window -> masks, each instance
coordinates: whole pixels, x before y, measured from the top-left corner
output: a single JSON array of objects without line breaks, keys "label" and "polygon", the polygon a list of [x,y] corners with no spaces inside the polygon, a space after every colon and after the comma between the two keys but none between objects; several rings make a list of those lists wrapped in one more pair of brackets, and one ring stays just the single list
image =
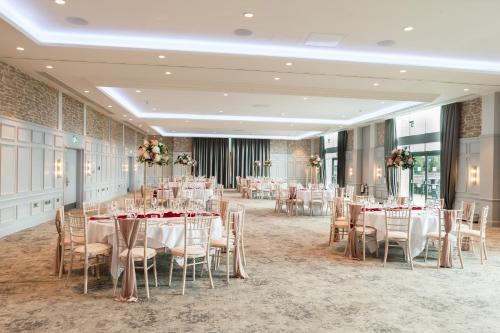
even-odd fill
[{"label": "window", "polygon": [[324,164],[325,164],[326,185],[334,184],[335,186],[337,183],[337,155],[338,137],[338,133],[337,132],[329,134],[324,136],[325,148],[326,151]]},{"label": "window", "polygon": [[414,156],[415,164],[411,171],[402,173],[402,186],[401,195],[409,195],[416,205],[424,205],[427,199],[437,199],[440,195],[440,116],[440,107],[435,107],[430,109],[415,112],[401,116],[396,118],[396,129],[398,140],[398,146],[403,147],[408,147]]}]

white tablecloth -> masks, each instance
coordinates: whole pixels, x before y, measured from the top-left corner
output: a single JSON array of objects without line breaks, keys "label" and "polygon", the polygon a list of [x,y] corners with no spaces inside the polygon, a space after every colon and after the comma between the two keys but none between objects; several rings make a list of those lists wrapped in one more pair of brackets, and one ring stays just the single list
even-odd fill
[{"label": "white tablecloth", "polygon": [[[181,198],[187,198],[188,196],[186,192],[193,192],[193,199],[199,200],[203,200],[205,202],[212,198],[213,196],[213,190],[211,189],[197,188],[196,189],[192,188],[190,189],[179,189],[179,192],[178,197]],[[173,191],[170,189],[156,189],[156,191],[164,191],[166,192],[164,196],[166,198],[173,198]]]},{"label": "white tablecloth", "polygon": [[[297,192],[297,199],[299,200],[303,200],[304,204],[304,205],[309,206],[309,203],[311,200],[312,191],[308,189],[298,189]],[[335,196],[335,192],[332,190],[312,190],[315,191],[322,191],[323,193],[323,200],[326,205],[328,202],[333,200]]]},{"label": "white tablecloth", "polygon": [[[148,219],[148,247],[153,248],[172,248],[180,246],[184,246],[184,218],[174,217],[172,218],[152,218]],[[101,220],[89,221],[88,228],[88,243],[96,242],[107,243],[113,245],[111,269],[111,274],[116,279],[121,273],[119,257],[119,253],[125,249],[116,249],[116,237],[113,237],[115,232],[114,219]],[[211,239],[216,240],[221,238],[223,231],[221,217],[215,216],[212,221]]]},{"label": "white tablecloth", "polygon": [[[439,220],[436,214],[423,210],[421,211],[413,211],[412,213],[410,225],[410,232],[411,236],[410,245],[411,252],[413,257],[417,256],[425,249],[426,235],[429,232],[438,232],[439,224]],[[385,220],[385,213],[383,212],[365,212],[365,225],[373,227],[377,229],[377,241],[384,241],[386,229]],[[371,253],[376,249],[369,247],[374,242],[367,242],[367,246]]]}]

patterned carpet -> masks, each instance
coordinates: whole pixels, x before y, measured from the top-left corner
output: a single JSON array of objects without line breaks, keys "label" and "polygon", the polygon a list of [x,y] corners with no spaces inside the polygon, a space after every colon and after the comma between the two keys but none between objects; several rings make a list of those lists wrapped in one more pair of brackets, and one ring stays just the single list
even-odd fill
[{"label": "patterned carpet", "polygon": [[[151,300],[128,305],[115,301],[112,295],[112,282],[106,276],[97,281],[93,276],[90,280],[89,295],[82,295],[82,271],[78,269],[67,286],[53,275],[53,258],[56,236],[54,224],[49,223],[0,239],[0,332],[230,332],[450,332],[500,332],[500,229],[489,229],[489,261],[482,267],[478,258],[470,253],[465,253],[465,269],[435,269],[435,259],[424,264],[422,258],[417,258],[415,270],[411,272],[401,258],[401,252],[391,248],[388,267],[383,268],[379,258],[369,257],[366,262],[346,260],[342,254],[344,243],[338,243],[333,247],[327,247],[329,228],[328,218],[322,217],[291,217],[277,216],[273,211],[274,201],[240,199],[235,193],[228,193],[230,200],[242,200],[247,206],[246,242],[249,280],[231,280],[229,287],[223,280],[223,270],[215,273],[215,290],[208,289],[208,278],[202,278],[188,283],[186,296],[180,296],[180,270],[175,268],[172,288],[166,287],[168,259],[165,255],[160,258],[159,288],[151,288]],[[142,275],[138,273],[139,293],[143,298]]]}]

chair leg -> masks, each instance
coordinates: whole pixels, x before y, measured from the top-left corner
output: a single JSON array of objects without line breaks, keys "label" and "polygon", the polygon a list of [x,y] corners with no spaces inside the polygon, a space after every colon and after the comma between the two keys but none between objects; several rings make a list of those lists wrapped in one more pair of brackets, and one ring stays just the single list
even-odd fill
[{"label": "chair leg", "polygon": [[387,237],[385,240],[385,246],[384,257],[384,261],[383,266],[385,267],[387,260],[389,244],[389,240]]},{"label": "chair leg", "polygon": [[59,275],[59,279],[63,278],[62,277],[62,275],[64,268],[64,259],[65,247],[66,246],[62,245],[61,255],[60,258]]},{"label": "chair leg", "polygon": [[230,271],[230,253],[229,248],[226,248],[226,281],[229,285]]},{"label": "chair leg", "polygon": [[173,269],[174,260],[174,256],[171,256],[171,260],[170,264],[169,275],[168,286],[170,286],[171,285]]},{"label": "chair leg", "polygon": [[154,273],[155,287],[158,287],[157,271],[156,262],[156,256],[154,256],[153,259],[153,267]]},{"label": "chair leg", "polygon": [[145,258],[143,262],[144,268],[144,275],[145,287],[146,291],[147,299],[150,299],[149,286],[148,272],[148,268],[147,259]]},{"label": "chair leg", "polygon": [[362,251],[363,261],[365,261],[366,257],[366,237],[364,233],[363,232],[362,239]]},{"label": "chair leg", "polygon": [[74,255],[72,250],[70,258],[70,264],[66,280],[66,287],[68,283],[69,282],[72,271]]},{"label": "chair leg", "polygon": [[84,269],[84,294],[87,294],[88,280],[88,268],[89,270],[88,263],[88,258],[89,257],[85,256]]},{"label": "chair leg", "polygon": [[246,266],[246,259],[245,250],[244,239],[243,234],[240,241],[241,246],[241,250],[243,265]]},{"label": "chair leg", "polygon": [[374,239],[376,247],[376,257],[379,258],[379,244],[377,238],[377,234],[375,233]]},{"label": "chair leg", "polygon": [[113,296],[117,295],[116,294],[118,279],[113,278]]},{"label": "chair leg", "polygon": [[193,261],[193,278],[192,276],[193,281],[195,281],[196,271],[196,258],[194,258]]},{"label": "chair leg", "polygon": [[461,239],[460,237],[457,241],[458,253],[461,266],[462,270],[464,267],[462,253],[462,248]]},{"label": "chair leg", "polygon": [[442,247],[441,239],[439,239],[438,242],[438,251],[437,266],[438,270],[440,267],[440,263]]},{"label": "chair leg", "polygon": [[484,256],[485,260],[488,260],[487,255],[486,240],[484,240],[486,239],[482,240],[482,248],[484,251]]},{"label": "chair leg", "polygon": [[183,271],[182,288],[182,295],[186,294],[185,293],[186,276],[187,272],[187,264],[188,260],[186,257],[184,261]]},{"label": "chair leg", "polygon": [[482,240],[480,240],[480,247],[479,245],[480,256],[481,264],[483,264],[484,263],[483,254],[484,253],[483,248]]},{"label": "chair leg", "polygon": [[411,270],[413,270],[414,269],[412,253],[411,252],[409,241],[406,242],[407,245],[407,249],[408,259],[410,263]]},{"label": "chair leg", "polygon": [[[205,260],[206,262],[207,267],[208,271],[208,273],[211,289],[214,289],[214,287],[211,271],[210,266],[208,262],[208,260]],[[208,258],[204,258],[206,259]]]},{"label": "chair leg", "polygon": [[429,242],[428,238],[426,238],[425,249],[425,253],[424,262],[427,262],[428,252]]},{"label": "chair leg", "polygon": [[331,224],[330,229],[329,244],[327,245],[331,246],[332,242],[332,237],[334,233],[333,231],[333,227]]}]

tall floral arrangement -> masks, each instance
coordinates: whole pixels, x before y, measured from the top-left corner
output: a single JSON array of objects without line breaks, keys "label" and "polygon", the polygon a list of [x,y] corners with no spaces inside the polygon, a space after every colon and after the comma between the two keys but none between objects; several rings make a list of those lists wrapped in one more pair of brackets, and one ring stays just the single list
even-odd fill
[{"label": "tall floral arrangement", "polygon": [[401,167],[404,170],[413,168],[414,164],[414,160],[412,155],[408,148],[404,147],[406,148],[397,148],[392,151],[390,156],[387,159],[387,167],[392,168],[397,168]]},{"label": "tall floral arrangement", "polygon": [[261,161],[257,160],[255,161],[254,162],[254,167],[256,168],[260,168],[262,164]]},{"label": "tall floral arrangement", "polygon": [[143,145],[139,146],[138,150],[138,154],[137,161],[141,163],[147,164],[149,166],[157,165],[161,166],[165,165],[169,163],[169,152],[167,148],[164,144],[153,138],[153,139],[144,141]]},{"label": "tall floral arrangement", "polygon": [[309,159],[309,166],[311,167],[320,168],[322,165],[322,161],[319,155],[316,154],[316,155],[311,156]]},{"label": "tall floral arrangement", "polygon": [[174,164],[178,164],[188,166],[196,166],[197,162],[196,160],[195,160],[189,155],[185,153],[181,153],[177,158]]}]

